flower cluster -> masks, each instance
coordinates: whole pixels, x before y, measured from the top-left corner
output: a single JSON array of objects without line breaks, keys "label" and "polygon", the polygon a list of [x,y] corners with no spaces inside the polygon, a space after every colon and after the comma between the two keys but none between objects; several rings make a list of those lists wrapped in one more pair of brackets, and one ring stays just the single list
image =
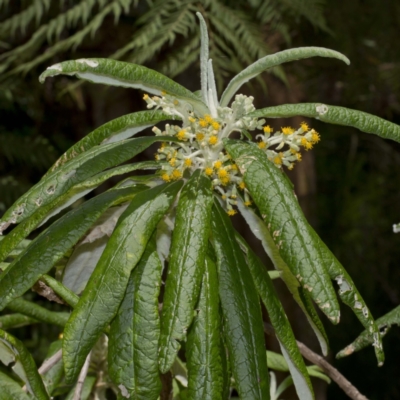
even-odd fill
[{"label": "flower cluster", "polygon": [[273,130],[269,125],[265,126],[265,120],[246,116],[254,110],[253,97],[237,95],[231,107],[218,107],[214,115],[196,116],[189,105],[162,92],[162,97],[143,95],[148,108],[162,109],[166,114],[182,119],[182,125],[174,125],[166,124],[164,130],[153,126],[153,132],[158,136],[171,136],[179,141],[163,143],[155,155],[155,159],[162,162],[161,178],[167,182],[183,178],[186,170],[191,171],[201,169],[212,181],[213,187],[223,201],[229,215],[234,215],[237,195],[240,192],[246,206],[250,205],[251,201],[238,167],[224,151],[222,140],[235,131],[241,133],[260,129],[264,134],[257,135],[258,147],[266,152],[269,159],[278,167],[285,166],[292,170],[295,162],[301,160],[300,147],[310,150],[320,139],[319,134],[303,122],[298,130],[286,127],[272,134]]}]

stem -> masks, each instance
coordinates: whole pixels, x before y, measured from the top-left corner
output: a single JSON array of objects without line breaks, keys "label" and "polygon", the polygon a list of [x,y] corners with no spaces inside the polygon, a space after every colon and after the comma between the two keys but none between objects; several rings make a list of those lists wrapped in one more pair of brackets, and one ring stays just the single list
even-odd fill
[{"label": "stem", "polygon": [[[368,398],[361,394],[356,387],[351,384],[339,371],[330,364],[321,356],[314,352],[301,342],[296,341],[301,354],[308,360],[322,369],[326,375],[328,375],[332,380],[336,382],[341,389],[353,400],[368,400]],[[275,331],[271,325],[264,322],[264,332],[269,335],[274,335]]]},{"label": "stem", "polygon": [[43,375],[44,374],[50,370],[57,362],[61,360],[62,356],[62,349],[60,349],[48,359],[43,362],[43,363],[38,370],[39,374]]},{"label": "stem", "polygon": [[85,379],[86,378],[89,367],[91,352],[90,352],[87,357],[85,362],[79,375],[73,398],[72,400],[80,400],[82,392]]}]

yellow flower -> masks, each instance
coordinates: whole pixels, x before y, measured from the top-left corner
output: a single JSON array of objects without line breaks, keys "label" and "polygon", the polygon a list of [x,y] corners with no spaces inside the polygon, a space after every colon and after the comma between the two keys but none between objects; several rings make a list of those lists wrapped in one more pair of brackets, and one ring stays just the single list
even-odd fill
[{"label": "yellow flower", "polygon": [[221,178],[220,179],[220,180],[222,184],[223,185],[225,186],[226,185],[230,182],[230,178],[228,175],[227,177]]},{"label": "yellow flower", "polygon": [[289,170],[293,170],[294,166],[294,164],[290,164],[288,167]]},{"label": "yellow flower", "polygon": [[282,165],[282,163],[283,153],[279,153],[278,155],[273,158],[273,162],[278,165]]},{"label": "yellow flower", "polygon": [[265,149],[266,147],[266,143],[262,141],[260,142],[258,142],[258,147],[261,149]]},{"label": "yellow flower", "polygon": [[302,130],[305,132],[307,132],[309,129],[309,127],[307,123],[303,122],[302,121],[301,126]]},{"label": "yellow flower", "polygon": [[213,163],[215,164],[213,164],[215,169],[217,169],[221,168],[222,164],[223,163],[219,160],[218,160]]},{"label": "yellow flower", "polygon": [[234,216],[234,215],[238,213],[236,212],[238,211],[231,209],[227,211],[228,216]]},{"label": "yellow flower", "polygon": [[244,205],[248,207],[252,204],[250,200],[247,201],[246,202],[245,200]]},{"label": "yellow flower", "polygon": [[173,103],[175,106],[179,105],[179,101],[175,99],[173,102]]},{"label": "yellow flower", "polygon": [[204,134],[202,133],[197,133],[196,136],[196,140],[198,141],[202,141],[204,138]]},{"label": "yellow flower", "polygon": [[320,140],[320,136],[313,128],[311,131],[312,135],[311,140],[313,143],[318,143]]},{"label": "yellow flower", "polygon": [[171,179],[171,177],[166,173],[164,173],[161,177],[164,181],[169,182]]},{"label": "yellow flower", "polygon": [[144,94],[143,99],[146,100],[149,98],[148,94]]},{"label": "yellow flower", "polygon": [[190,158],[186,158],[188,159],[185,159],[184,163],[186,167],[188,167],[192,166],[192,160]]},{"label": "yellow flower", "polygon": [[175,179],[179,179],[183,176],[182,175],[181,171],[177,170],[176,168],[172,173],[172,178]]},{"label": "yellow flower", "polygon": [[192,123],[193,123],[197,120],[195,118],[191,117],[189,117],[188,120]]},{"label": "yellow flower", "polygon": [[176,162],[176,157],[175,159],[174,157],[170,159],[169,163],[171,166],[175,166]]},{"label": "yellow flower", "polygon": [[207,167],[205,170],[205,174],[208,176],[211,176],[213,173],[213,169],[211,167]]},{"label": "yellow flower", "polygon": [[161,91],[161,95],[164,96],[167,94],[166,91]]},{"label": "yellow flower", "polygon": [[186,131],[184,129],[180,130],[177,134],[178,135],[176,135],[179,140],[185,140],[186,135]]},{"label": "yellow flower", "polygon": [[209,126],[208,125],[207,121],[206,121],[203,119],[199,119],[199,125],[204,128],[205,127]]},{"label": "yellow flower", "polygon": [[271,133],[273,132],[273,128],[272,128],[268,125],[263,127],[263,131],[266,133]]},{"label": "yellow flower", "polygon": [[211,124],[213,122],[213,118],[209,115],[204,115],[204,119],[207,123]]},{"label": "yellow flower", "polygon": [[211,125],[212,125],[213,129],[218,130],[220,129],[220,124],[218,122],[214,121]]},{"label": "yellow flower", "polygon": [[290,127],[282,127],[284,128],[280,128],[282,129],[282,133],[286,135],[289,135],[293,133],[294,131],[294,129]]},{"label": "yellow flower", "polygon": [[153,155],[155,156],[155,160],[159,161],[160,160],[160,156],[157,154]]},{"label": "yellow flower", "polygon": [[308,150],[312,149],[313,145],[312,143],[308,141],[304,136],[301,140],[301,145],[305,147],[306,150]]},{"label": "yellow flower", "polygon": [[246,186],[245,183],[242,181],[241,183],[240,181],[239,188],[243,190],[247,187]]},{"label": "yellow flower", "polygon": [[222,168],[221,167],[218,171],[218,176],[220,179],[223,178],[229,177],[229,174],[226,169]]},{"label": "yellow flower", "polygon": [[221,196],[222,200],[226,200],[227,198],[227,196],[225,195],[223,195]]},{"label": "yellow flower", "polygon": [[236,164],[232,164],[231,167],[232,170],[237,171],[238,171],[238,166]]},{"label": "yellow flower", "polygon": [[218,140],[217,136],[214,136],[214,135],[210,137],[208,141],[209,144],[211,145],[215,145],[218,141]]},{"label": "yellow flower", "polygon": [[297,153],[296,156],[298,161],[301,161],[302,159],[302,155],[299,153]]}]

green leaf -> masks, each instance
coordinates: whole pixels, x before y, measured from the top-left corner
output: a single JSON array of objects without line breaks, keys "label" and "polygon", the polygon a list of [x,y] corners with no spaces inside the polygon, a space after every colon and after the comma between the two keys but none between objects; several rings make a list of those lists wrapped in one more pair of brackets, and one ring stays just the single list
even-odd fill
[{"label": "green leaf", "polygon": [[9,314],[0,316],[0,328],[4,330],[8,330],[14,328],[16,328],[32,324],[39,323],[39,321],[33,318],[31,318],[25,315],[17,313],[13,314]]},{"label": "green leaf", "polygon": [[[268,312],[271,323],[275,329],[275,333],[281,348],[282,353],[286,360],[290,368],[290,372],[294,380],[297,393],[301,400],[314,399],[313,388],[305,366],[304,361],[297,346],[293,332],[282,305],[276,293],[272,282],[266,269],[259,258],[254,253],[243,239],[237,235],[238,241],[245,249],[247,256],[248,265],[258,292]],[[267,355],[268,364],[269,366],[269,358]]]},{"label": "green leaf", "polygon": [[[278,271],[282,279],[293,296],[294,299],[303,311],[319,342],[323,353],[326,357],[328,353],[328,339],[322,323],[319,318],[313,306],[307,291],[304,291],[297,280],[281,257],[274,241],[269,231],[261,218],[257,216],[255,212],[249,208],[243,206],[242,202],[238,200],[238,206],[239,210],[249,226],[255,237],[259,239],[265,251]],[[268,270],[269,274],[272,272]]]},{"label": "green leaf", "polygon": [[25,383],[29,392],[33,394],[38,400],[50,400],[42,380],[38,372],[34,361],[31,355],[22,342],[17,339],[8,333],[0,329],[0,360],[6,365],[13,363],[12,369]]},{"label": "green leaf", "polygon": [[[130,172],[148,165],[148,161],[114,168],[102,172],[87,180],[74,186],[65,193],[39,208],[28,218],[23,221],[17,226],[5,237],[1,237],[0,246],[0,260],[4,260],[25,243],[23,239],[29,235],[35,228],[44,224],[47,220],[61,211],[96,188],[106,180],[113,176]],[[139,184],[136,188],[140,189]]]},{"label": "green leaf", "polygon": [[106,169],[127,161],[147,148],[152,144],[158,141],[178,141],[172,137],[156,136],[158,137],[146,137],[126,140],[101,146],[96,146],[86,152],[82,153],[71,160],[60,168],[47,175],[40,181],[17,200],[8,211],[4,215],[0,224],[0,231],[6,227],[11,223],[18,223],[26,219],[36,211],[39,207],[47,205],[56,198],[64,194],[72,187],[86,180],[96,174]]},{"label": "green leaf", "polygon": [[7,304],[7,308],[12,311],[17,312],[44,323],[58,325],[56,326],[64,327],[69,317],[69,313],[63,312],[50,311],[43,307],[35,303],[26,300],[22,298],[16,298]]},{"label": "green leaf", "polygon": [[323,122],[353,127],[365,132],[377,135],[385,139],[389,139],[400,142],[400,126],[368,113],[337,106],[327,105],[319,103],[302,103],[298,104],[288,104],[260,109],[247,115],[247,116],[252,117],[279,118],[289,118],[295,116],[302,116],[311,118],[315,118]]},{"label": "green leaf", "polygon": [[71,291],[60,282],[56,280],[50,276],[45,274],[41,278],[42,281],[47,285],[61,298],[71,307],[75,307],[79,300],[79,298],[76,294]]},{"label": "green leaf", "polygon": [[205,104],[208,104],[208,71],[209,49],[209,43],[207,27],[206,23],[201,13],[197,12],[196,14],[199,20],[200,24],[201,41],[200,56],[201,81],[201,91],[202,99]]},{"label": "green leaf", "polygon": [[226,107],[235,94],[242,85],[266,70],[277,66],[284,63],[296,60],[319,56],[320,57],[326,57],[339,59],[347,64],[351,64],[346,56],[336,51],[319,47],[301,47],[299,48],[289,49],[270,55],[263,57],[246,68],[234,77],[229,83],[221,97],[221,106]]},{"label": "green leaf", "polygon": [[63,354],[67,381],[71,382],[76,379],[87,355],[102,332],[116,314],[125,293],[131,272],[140,259],[151,235],[157,224],[170,206],[182,185],[182,180],[174,183],[162,185],[137,194],[127,209],[119,219],[116,227],[86,287],[65,328],[64,335]]},{"label": "green leaf", "polygon": [[79,207],[70,211],[52,225],[35,239],[28,248],[17,257],[6,271],[0,275],[0,309],[4,308],[8,302],[24,293],[44,274],[48,272],[64,255],[71,247],[75,245],[88,229],[106,209],[118,201],[125,198],[127,200],[133,197],[137,192],[137,188],[128,188],[106,192],[86,202]]},{"label": "green leaf", "polygon": [[125,294],[124,298],[120,306],[116,317],[112,323],[109,338],[108,364],[110,376],[121,392],[122,396],[138,399],[149,400],[157,400],[161,389],[161,382],[158,369],[158,348],[160,332],[160,321],[158,309],[158,300],[161,283],[162,266],[156,251],[155,240],[150,239],[137,267],[132,271]]},{"label": "green leaf", "polygon": [[177,119],[177,117],[166,114],[164,112],[157,110],[150,111],[144,111],[128,114],[112,120],[102,125],[91,132],[67,150],[56,162],[50,169],[49,173],[57,169],[71,159],[95,146],[120,141],[131,137],[144,130],[149,127],[151,127],[160,122],[166,120]]},{"label": "green leaf", "polygon": [[200,115],[207,114],[207,106],[194,94],[182,86],[158,72],[142,66],[130,63],[108,59],[94,58],[89,59],[71,60],[48,67],[39,77],[40,82],[43,83],[47,77],[59,75],[74,75],[82,79],[95,83],[139,89],[157,95],[161,95],[163,91],[170,95],[190,104]]},{"label": "green leaf", "polygon": [[6,374],[0,371],[0,388],[1,386],[0,395],[0,400],[11,400],[9,399],[18,400],[33,400],[30,396],[22,390],[21,386]]},{"label": "green leaf", "polygon": [[308,223],[288,181],[283,174],[273,163],[269,161],[265,153],[255,145],[251,145],[238,141],[228,139],[224,141],[227,150],[234,159],[240,170],[247,188],[272,236],[282,258],[301,283],[304,289],[308,290],[314,300],[333,323],[337,324],[340,319],[340,309],[330,277],[318,248],[318,241],[315,233]]},{"label": "green leaf", "polygon": [[[62,358],[60,358],[58,362],[53,365],[47,372],[43,374],[43,381],[48,392],[51,395],[63,377],[64,369]],[[49,346],[48,352],[45,359],[43,363],[44,363],[53,356],[60,350],[62,346],[62,340],[58,340],[51,343],[50,348]]]},{"label": "green leaf", "polygon": [[356,287],[351,277],[332,253],[318,236],[319,248],[332,280],[335,279],[339,285],[339,289],[338,293],[343,302],[351,308],[366,330],[367,328],[373,339],[374,347],[379,366],[383,365],[384,360],[384,356],[382,344],[382,340],[379,329],[371,313]]},{"label": "green leaf", "polygon": [[235,239],[235,233],[229,218],[217,201],[215,201],[212,213],[212,239],[218,262],[219,278],[219,292],[224,320],[224,335],[228,346],[230,363],[235,382],[235,387],[238,391],[241,398],[255,400],[269,400],[269,383],[264,339],[263,324],[259,299],[253,280],[243,255]]},{"label": "green leaf", "polygon": [[[353,342],[344,349],[339,352],[336,357],[338,358],[342,358],[352,354],[357,351],[362,349],[369,345],[375,345],[376,341],[374,337],[371,333],[369,329],[367,329],[360,334]],[[384,337],[393,325],[400,325],[400,305],[375,321],[376,324],[379,328],[381,336]]]},{"label": "green leaf", "polygon": [[208,400],[222,399],[223,383],[223,375],[221,360],[221,334],[218,291],[218,278],[215,263],[208,257],[206,257],[205,267],[199,300],[196,310],[197,314],[189,330],[186,346],[186,353],[188,373],[188,394],[191,400]]},{"label": "green leaf", "polygon": [[207,250],[210,225],[211,210],[213,199],[211,181],[198,169],[191,177],[182,190],[176,213],[175,227],[173,232],[169,264],[162,309],[160,347],[160,370],[163,374],[168,371],[172,365],[180,346],[179,342],[186,337],[186,333],[193,319],[193,313],[199,294],[204,267],[205,255]]}]

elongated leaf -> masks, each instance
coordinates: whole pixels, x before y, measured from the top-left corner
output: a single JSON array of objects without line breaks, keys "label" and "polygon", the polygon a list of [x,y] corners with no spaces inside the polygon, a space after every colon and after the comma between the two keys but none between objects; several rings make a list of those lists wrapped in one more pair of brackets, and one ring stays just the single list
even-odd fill
[{"label": "elongated leaf", "polygon": [[343,302],[351,308],[364,327],[369,333],[373,339],[374,348],[378,363],[379,366],[383,365],[384,357],[381,335],[378,327],[371,313],[356,287],[351,277],[336,258],[322,241],[319,237],[319,248],[329,271],[331,278],[336,280],[339,286],[339,290],[338,293]]},{"label": "elongated leaf", "polygon": [[326,57],[339,59],[347,64],[351,64],[346,56],[336,51],[319,47],[301,47],[299,48],[289,49],[270,55],[263,57],[246,68],[238,74],[230,81],[221,98],[221,106],[223,107],[227,106],[234,95],[242,85],[266,70],[287,62],[312,57]]},{"label": "elongated leaf", "polygon": [[172,137],[159,137],[147,137],[132,139],[128,139],[120,142],[107,144],[102,146],[96,146],[89,150],[77,156],[62,167],[47,175],[14,203],[12,207],[5,213],[0,224],[0,231],[11,223],[18,223],[29,217],[40,207],[46,205],[58,197],[65,193],[72,187],[86,180],[96,174],[108,168],[112,167],[128,160],[138,154],[157,141],[177,141]]},{"label": "elongated leaf", "polygon": [[219,279],[219,292],[224,320],[224,333],[229,351],[230,364],[235,381],[235,387],[242,399],[252,399],[269,400],[269,386],[262,317],[259,299],[253,280],[243,255],[235,239],[235,233],[228,216],[219,204],[215,201],[212,213],[212,239],[218,261]]},{"label": "elongated leaf", "polygon": [[86,202],[82,205],[66,214],[35,239],[28,248],[17,257],[6,271],[0,275],[0,309],[3,309],[7,304],[11,300],[22,295],[27,290],[40,278],[42,274],[47,273],[64,255],[71,247],[75,245],[88,229],[106,209],[121,199],[127,200],[135,196],[137,192],[137,188],[125,188],[104,193]]},{"label": "elongated leaf", "polygon": [[32,324],[39,323],[39,321],[35,319],[19,313],[14,313],[16,314],[9,314],[0,316],[0,328],[4,330],[8,330],[14,328],[20,327]]},{"label": "elongated leaf", "polygon": [[186,347],[186,353],[188,373],[188,394],[191,399],[196,400],[211,400],[222,399],[223,385],[223,373],[221,361],[220,317],[219,310],[218,285],[218,278],[215,263],[208,257],[206,257],[205,267],[200,296],[197,308],[197,314],[189,331]]},{"label": "elongated leaf", "polygon": [[66,61],[49,67],[39,77],[40,82],[43,83],[47,77],[59,75],[74,75],[80,78],[94,83],[140,89],[156,95],[160,95],[164,92],[190,104],[201,114],[207,114],[207,107],[198,97],[188,90],[162,74],[143,66],[125,62],[108,59],[94,58],[89,59],[85,59]]},{"label": "elongated leaf", "polygon": [[194,308],[198,298],[204,268],[205,256],[207,249],[210,226],[211,209],[213,201],[213,197],[211,189],[211,181],[198,170],[191,177],[188,182],[183,188],[177,208],[175,224],[172,239],[170,259],[164,296],[161,323],[160,352],[160,370],[163,374],[168,371],[172,365],[180,346],[179,341],[183,340],[192,321]]},{"label": "elongated leaf", "polygon": [[[46,205],[39,207],[30,217],[26,219],[17,226],[6,236],[0,241],[0,261],[11,255],[13,251],[18,249],[24,242],[23,238],[27,237],[35,228],[44,224],[47,220],[61,211],[96,188],[106,180],[113,176],[126,173],[144,166],[149,164],[145,162],[143,163],[137,163],[114,168],[100,173],[77,185],[68,190],[65,194],[51,201]],[[141,186],[137,185],[137,189],[145,188],[144,184]]]},{"label": "elongated leaf", "polygon": [[[296,341],[291,326],[289,322],[266,269],[260,260],[254,253],[242,238],[237,236],[239,243],[244,246],[247,254],[248,265],[258,292],[268,312],[271,323],[273,326],[283,354],[290,368],[291,375],[292,375],[299,398],[303,400],[314,399],[314,395],[311,382],[306,369],[303,359],[297,346]],[[267,355],[268,363],[269,359]]]},{"label": "elongated leaf", "polygon": [[9,399],[18,400],[30,400],[32,399],[28,394],[23,391],[20,385],[7,375],[0,371],[0,388],[1,386],[0,395],[0,400],[11,400]]},{"label": "elongated leaf", "polygon": [[302,116],[311,118],[315,118],[323,122],[353,127],[365,132],[377,135],[385,139],[389,139],[400,142],[400,126],[376,116],[365,112],[360,111],[337,106],[328,105],[319,103],[302,103],[298,104],[288,104],[260,109],[247,115],[251,117],[280,118],[287,118],[295,116]]},{"label": "elongated leaf", "polygon": [[12,368],[14,371],[25,383],[29,392],[33,394],[38,400],[50,400],[42,380],[38,372],[34,361],[31,355],[22,342],[17,339],[8,333],[0,329],[0,360],[6,365],[12,363],[14,364]]},{"label": "elongated leaf", "polygon": [[[374,337],[371,333],[369,329],[367,329],[360,334],[353,342],[344,349],[339,352],[336,357],[341,358],[348,356],[364,348],[369,345],[374,345],[376,342]],[[400,325],[400,305],[388,313],[376,320],[376,324],[379,328],[382,337],[384,337],[388,332],[393,325]]]},{"label": "elongated leaf", "polygon": [[118,223],[86,287],[65,328],[64,337],[63,354],[67,381],[71,382],[76,379],[83,364],[89,352],[102,332],[115,315],[122,300],[128,283],[131,272],[138,262],[155,227],[170,206],[182,185],[182,180],[171,184],[159,186],[137,194],[127,209],[119,219]]},{"label": "elongated leaf", "polygon": [[323,259],[318,249],[318,243],[315,233],[307,222],[290,185],[281,172],[273,163],[269,161],[265,153],[256,146],[250,145],[240,141],[226,140],[225,145],[228,152],[234,159],[242,173],[244,181],[254,201],[261,213],[262,217],[278,248],[282,258],[301,283],[303,287],[309,291],[313,299],[333,323],[337,324],[340,319],[340,311],[335,292]]},{"label": "elongated leaf", "polygon": [[22,298],[16,298],[7,304],[7,308],[15,312],[23,314],[29,317],[45,323],[57,325],[61,327],[64,327],[69,317],[69,313],[65,312],[60,312],[50,311],[43,307],[35,303],[25,300]]},{"label": "elongated leaf", "polygon": [[201,93],[204,104],[208,104],[208,71],[209,49],[209,42],[206,22],[200,12],[196,13],[200,23],[201,40],[200,57],[201,79]]},{"label": "elongated leaf", "polygon": [[[157,227],[156,238],[157,248],[157,252],[162,264],[163,268],[165,268],[165,260],[169,259],[170,249],[172,238],[172,233],[173,223],[170,219],[170,215],[166,215],[160,222]],[[170,223],[166,222],[169,221]]]},{"label": "elongated leaf", "polygon": [[262,220],[256,213],[249,208],[244,207],[243,203],[239,199],[238,204],[239,210],[249,226],[255,237],[259,239],[265,251],[280,274],[280,276],[293,296],[293,297],[304,313],[320,344],[322,352],[325,356],[328,354],[328,339],[322,323],[319,318],[306,291],[304,291],[297,280],[281,257],[278,249],[267,227]]},{"label": "elongated leaf", "polygon": [[137,267],[132,271],[123,301],[120,306],[116,317],[111,325],[108,356],[109,373],[113,381],[121,391],[121,396],[128,397],[139,400],[157,400],[161,389],[161,382],[158,369],[158,348],[160,332],[160,321],[158,309],[158,299],[161,283],[162,266],[156,251],[155,239],[150,239]]},{"label": "elongated leaf", "polygon": [[62,283],[75,293],[79,295],[84,289],[89,278],[101,256],[121,214],[126,210],[128,204],[117,206],[107,209],[91,228],[85,236],[76,246],[64,269],[63,274]]},{"label": "elongated leaf", "polygon": [[97,145],[116,142],[129,138],[149,127],[153,126],[162,121],[174,119],[177,118],[158,110],[151,111],[144,111],[128,114],[112,120],[95,129],[75,144],[64,153],[48,171],[54,171],[71,159]]},{"label": "elongated leaf", "polygon": [[76,294],[71,291],[60,282],[56,280],[50,276],[45,274],[41,277],[41,281],[42,281],[54,291],[56,295],[57,295],[67,303],[70,307],[75,307],[78,302],[79,298]]}]

